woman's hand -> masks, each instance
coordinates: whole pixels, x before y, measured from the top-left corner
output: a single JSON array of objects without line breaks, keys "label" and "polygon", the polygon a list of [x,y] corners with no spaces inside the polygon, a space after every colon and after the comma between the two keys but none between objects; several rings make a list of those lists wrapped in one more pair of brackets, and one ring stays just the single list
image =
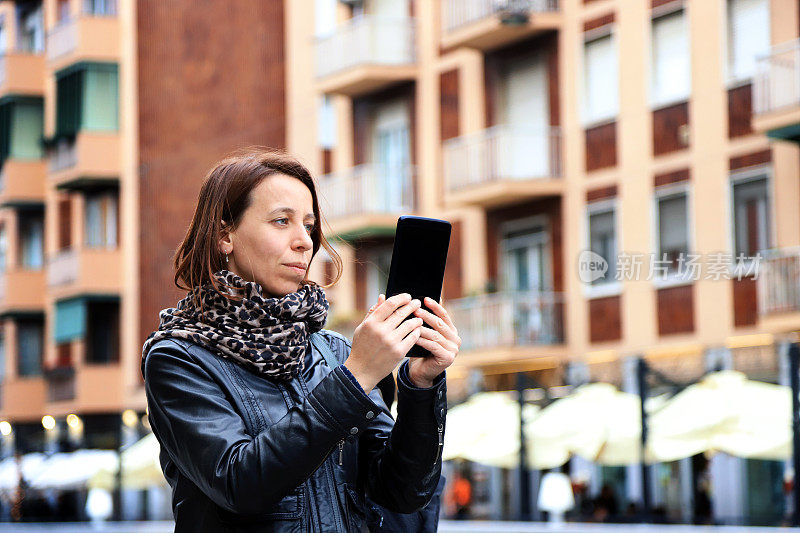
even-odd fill
[{"label": "woman's hand", "polygon": [[415,317],[404,322],[404,319],[420,308],[421,304],[419,300],[412,300],[410,294],[398,294],[387,299],[381,294],[377,303],[370,309],[365,318],[354,332],[351,353],[345,363],[346,368],[350,371],[365,391],[369,392],[400,363],[410,349],[420,338],[424,319]]},{"label": "woman's hand", "polygon": [[415,310],[414,314],[430,326],[421,328],[421,336],[415,343],[433,354],[429,357],[411,357],[408,370],[409,377],[415,386],[427,389],[433,385],[433,380],[443,371],[452,364],[462,343],[455,326],[446,310],[438,303],[432,299],[426,297],[424,304],[435,313],[432,313],[420,307]]}]

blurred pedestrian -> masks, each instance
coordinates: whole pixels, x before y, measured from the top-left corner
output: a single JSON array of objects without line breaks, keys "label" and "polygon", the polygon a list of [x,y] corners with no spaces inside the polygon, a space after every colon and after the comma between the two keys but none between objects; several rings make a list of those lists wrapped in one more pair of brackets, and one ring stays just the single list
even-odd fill
[{"label": "blurred pedestrian", "polygon": [[[433,496],[440,477],[445,411],[445,369],[452,364],[461,341],[447,311],[434,300],[425,299],[426,310],[408,295],[380,296],[354,333],[352,342],[323,328],[329,307],[322,287],[308,278],[309,264],[322,246],[340,271],[341,261],[322,233],[316,186],[307,169],[292,157],[277,152],[251,150],[222,161],[212,169],[202,185],[191,225],[175,256],[175,285],[189,292],[175,307],[161,311],[159,328],[144,343],[142,365],[151,427],[161,445],[161,466],[172,489],[177,532],[215,532],[235,527],[237,531],[361,531],[368,517],[376,512],[365,497],[394,512],[409,513],[424,507]],[[395,424],[375,385],[392,372],[415,343],[433,352],[432,358],[412,358],[398,369],[398,418]]]}]

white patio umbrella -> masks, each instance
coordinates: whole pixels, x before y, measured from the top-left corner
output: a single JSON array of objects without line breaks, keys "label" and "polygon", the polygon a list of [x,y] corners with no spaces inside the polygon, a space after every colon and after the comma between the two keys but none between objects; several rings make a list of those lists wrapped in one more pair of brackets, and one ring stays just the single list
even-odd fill
[{"label": "white patio umbrella", "polygon": [[84,449],[66,453],[56,453],[47,458],[38,474],[31,479],[30,484],[32,488],[43,489],[53,488],[66,490],[84,487],[88,479],[101,469],[115,464],[117,460],[117,453],[112,450]]},{"label": "white patio umbrella", "polygon": [[[161,469],[159,460],[160,446],[154,434],[151,433],[132,444],[122,451],[122,488],[141,490],[154,486],[167,485]],[[88,481],[88,488],[101,488],[109,490],[115,488],[118,469],[118,463],[116,459],[112,464],[99,469]]]},{"label": "white patio umbrella", "polygon": [[619,391],[612,385],[604,383],[594,383],[580,387],[568,396],[557,400],[545,408],[527,429],[526,434],[529,444],[529,461],[532,467],[542,469],[553,468],[564,464],[573,453],[592,461],[608,465],[630,464],[639,460],[640,418],[640,402],[637,396]]},{"label": "white patio umbrella", "polygon": [[[0,492],[8,492],[16,490],[19,478],[19,470],[15,457],[10,457],[0,462]],[[23,455],[20,459],[20,465],[22,474],[25,480],[29,482],[34,477],[38,474],[46,460],[45,454],[37,452]]]},{"label": "white patio umbrella", "polygon": [[648,450],[652,460],[670,461],[705,452],[712,453],[719,451],[740,457],[780,460],[791,457],[791,392],[789,387],[748,380],[744,374],[734,371],[723,371],[707,375],[702,381],[688,387],[669,401],[663,408],[651,416]]},{"label": "white patio umbrella", "polygon": [[[486,392],[473,395],[469,400],[448,410],[443,455],[444,460],[460,458],[492,466],[511,468],[519,465],[519,412],[519,404],[510,394],[503,392]],[[533,405],[525,405],[523,409],[524,423],[529,424],[534,420],[539,408]]]}]

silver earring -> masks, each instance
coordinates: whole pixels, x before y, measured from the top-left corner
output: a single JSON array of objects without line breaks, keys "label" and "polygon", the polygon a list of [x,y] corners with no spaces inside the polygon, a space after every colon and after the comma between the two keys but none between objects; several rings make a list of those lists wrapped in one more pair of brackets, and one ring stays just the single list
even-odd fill
[{"label": "silver earring", "polygon": [[226,266],[229,262],[229,260],[228,253],[225,253],[225,258]]}]

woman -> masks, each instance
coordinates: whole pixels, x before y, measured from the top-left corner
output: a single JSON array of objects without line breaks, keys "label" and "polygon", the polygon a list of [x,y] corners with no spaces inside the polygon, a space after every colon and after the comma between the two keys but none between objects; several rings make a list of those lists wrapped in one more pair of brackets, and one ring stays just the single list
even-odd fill
[{"label": "woman", "polygon": [[[316,188],[308,171],[292,157],[267,151],[252,151],[221,161],[205,178],[191,225],[175,256],[175,285],[190,292],[175,307],[161,311],[159,328],[144,343],[142,365],[151,426],[161,446],[160,465],[173,491],[173,508],[177,532],[246,531],[359,531],[378,509],[366,503],[365,496],[392,512],[410,513],[424,507],[439,481],[446,406],[445,369],[452,364],[461,341],[451,320],[442,306],[428,298],[424,303],[433,313],[406,294],[379,298],[355,331],[352,343],[336,333],[323,330],[328,308],[323,289],[307,277],[308,267],[321,245],[330,253],[340,277],[341,260],[322,235]],[[375,385],[396,367],[415,343],[433,352],[433,357],[411,359],[398,369],[398,417],[394,423]],[[324,358],[332,356],[341,364],[329,366]]]}]

